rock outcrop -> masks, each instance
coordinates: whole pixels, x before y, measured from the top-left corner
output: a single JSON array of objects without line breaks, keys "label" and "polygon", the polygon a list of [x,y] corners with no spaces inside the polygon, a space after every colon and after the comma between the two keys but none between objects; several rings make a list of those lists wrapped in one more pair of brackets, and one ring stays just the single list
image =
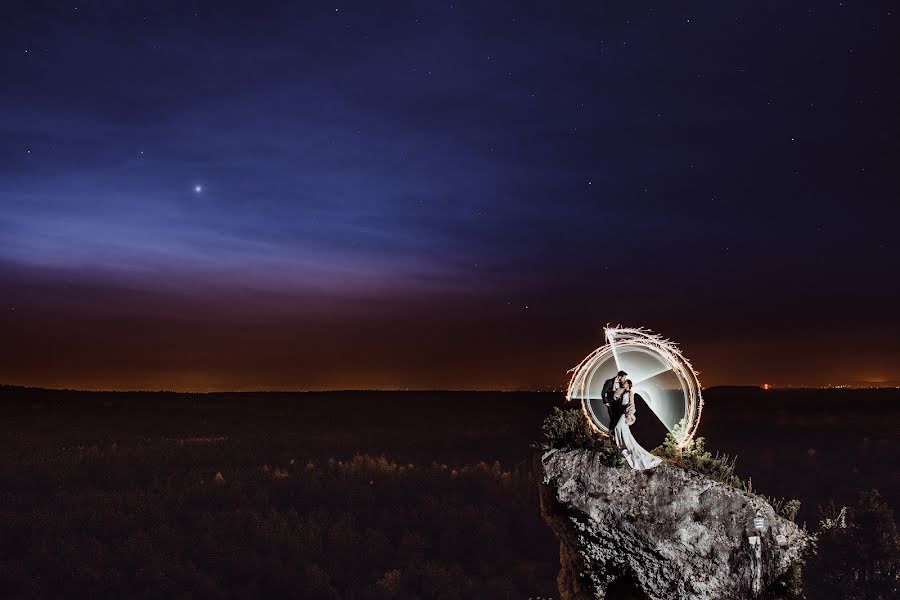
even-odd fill
[{"label": "rock outcrop", "polygon": [[769,504],[757,496],[666,463],[647,471],[603,466],[600,455],[590,450],[550,450],[536,453],[540,477],[540,499],[542,515],[560,539],[560,571],[557,582],[562,600],[589,600],[620,597],[619,588],[628,597],[646,597],[652,600],[750,598],[757,596],[791,568],[811,540],[797,525],[778,516]]}]

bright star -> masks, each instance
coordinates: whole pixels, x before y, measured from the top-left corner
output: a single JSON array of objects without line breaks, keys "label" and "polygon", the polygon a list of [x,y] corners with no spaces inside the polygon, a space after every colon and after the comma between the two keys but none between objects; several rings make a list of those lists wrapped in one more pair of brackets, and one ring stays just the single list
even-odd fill
[{"label": "bright star", "polygon": [[203,189],[203,186],[199,184],[198,184],[193,187],[195,193],[202,193]]}]

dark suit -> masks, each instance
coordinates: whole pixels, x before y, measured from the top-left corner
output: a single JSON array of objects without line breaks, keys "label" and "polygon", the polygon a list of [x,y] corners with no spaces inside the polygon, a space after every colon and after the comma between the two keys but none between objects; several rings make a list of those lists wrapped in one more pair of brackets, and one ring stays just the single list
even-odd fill
[{"label": "dark suit", "polygon": [[614,429],[616,424],[623,413],[622,409],[621,402],[615,398],[614,393],[615,376],[605,381],[602,388],[601,395],[602,401],[607,408],[610,420],[609,429],[610,433]]}]

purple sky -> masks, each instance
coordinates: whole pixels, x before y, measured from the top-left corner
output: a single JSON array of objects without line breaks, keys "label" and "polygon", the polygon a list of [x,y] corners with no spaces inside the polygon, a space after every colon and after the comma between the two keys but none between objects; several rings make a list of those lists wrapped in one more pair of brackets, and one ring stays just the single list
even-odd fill
[{"label": "purple sky", "polygon": [[260,6],[231,2],[84,2],[75,7],[39,1],[0,8],[0,345],[0,383],[93,388],[302,389],[358,387],[537,388],[564,386],[567,370],[602,341],[603,324],[644,325],[676,339],[703,374],[703,383],[856,384],[900,382],[900,254],[897,244],[900,85],[894,73],[900,33],[891,3],[794,5],[775,2],[608,6],[601,3],[354,3]]}]

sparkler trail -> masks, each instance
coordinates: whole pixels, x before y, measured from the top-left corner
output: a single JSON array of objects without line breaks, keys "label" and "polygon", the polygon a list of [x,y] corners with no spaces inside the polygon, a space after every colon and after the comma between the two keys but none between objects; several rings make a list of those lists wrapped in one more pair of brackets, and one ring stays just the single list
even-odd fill
[{"label": "sparkler trail", "polygon": [[622,368],[618,355],[617,349],[615,344],[613,331],[610,329],[606,329],[606,336],[609,342],[617,369],[619,372]]},{"label": "sparkler trail", "polygon": [[[581,401],[582,409],[592,428],[598,433],[609,435],[608,429],[592,407],[592,402],[599,399],[598,386],[611,371],[605,364],[612,360],[615,364],[616,371],[623,370],[624,354],[636,353],[643,356],[643,360],[653,360],[663,366],[633,383],[638,394],[637,384],[643,383],[641,390],[648,406],[670,432],[674,431],[683,418],[684,425],[680,430],[679,447],[684,447],[694,436],[698,428],[703,405],[701,388],[696,372],[674,343],[644,328],[625,328],[616,326],[605,328],[605,337],[609,343],[593,351],[580,363],[570,371],[572,375],[567,393],[567,400],[576,399]],[[665,389],[656,383],[650,385],[650,380],[670,372],[675,381]],[[601,370],[608,371],[602,378],[594,379]]]}]

